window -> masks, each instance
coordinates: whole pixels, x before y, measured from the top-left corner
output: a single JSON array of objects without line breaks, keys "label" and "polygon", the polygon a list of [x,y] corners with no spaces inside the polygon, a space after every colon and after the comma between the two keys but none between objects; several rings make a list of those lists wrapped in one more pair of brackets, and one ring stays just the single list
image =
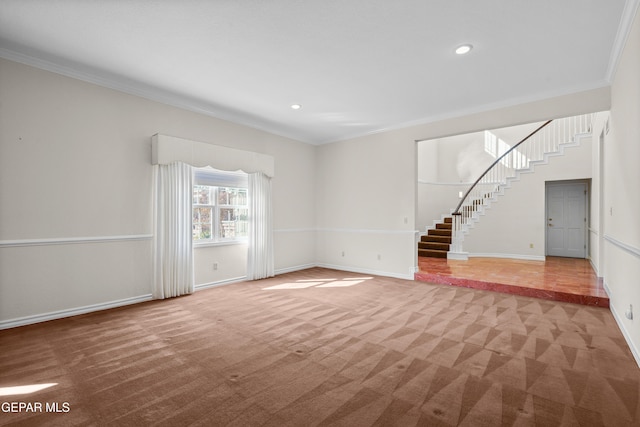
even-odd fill
[{"label": "window", "polygon": [[[510,145],[489,131],[485,131],[484,134],[485,139],[484,144],[485,151],[493,157],[497,158],[501,156],[511,149]],[[529,159],[517,149],[500,161],[500,163],[507,167],[514,168],[521,168],[528,167],[529,163]]]},{"label": "window", "polygon": [[248,204],[247,179],[246,174],[221,172],[208,168],[198,168],[195,173],[193,191],[192,229],[194,243],[214,243],[242,241],[248,237]]}]

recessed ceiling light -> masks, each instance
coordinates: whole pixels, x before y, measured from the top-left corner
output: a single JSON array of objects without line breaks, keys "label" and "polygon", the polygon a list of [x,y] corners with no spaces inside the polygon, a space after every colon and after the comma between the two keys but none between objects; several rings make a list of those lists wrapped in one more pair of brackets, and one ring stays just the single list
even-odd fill
[{"label": "recessed ceiling light", "polygon": [[459,55],[463,55],[468,53],[472,50],[473,46],[470,44],[463,44],[465,45],[461,45],[455,49],[455,53]]},{"label": "recessed ceiling light", "polygon": [[301,109],[303,107],[299,104],[292,104],[291,107],[292,109],[297,110]]}]

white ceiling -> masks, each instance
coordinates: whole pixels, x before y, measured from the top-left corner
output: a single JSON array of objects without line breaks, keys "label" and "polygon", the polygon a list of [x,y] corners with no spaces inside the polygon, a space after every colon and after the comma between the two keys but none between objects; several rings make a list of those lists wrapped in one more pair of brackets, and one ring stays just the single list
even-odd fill
[{"label": "white ceiling", "polygon": [[[30,64],[303,141],[317,144],[595,88],[609,85],[637,0],[322,0],[0,0],[0,56]],[[474,49],[466,56],[454,55],[454,48],[463,43],[473,43]],[[299,111],[289,108],[294,102],[304,106]]]}]

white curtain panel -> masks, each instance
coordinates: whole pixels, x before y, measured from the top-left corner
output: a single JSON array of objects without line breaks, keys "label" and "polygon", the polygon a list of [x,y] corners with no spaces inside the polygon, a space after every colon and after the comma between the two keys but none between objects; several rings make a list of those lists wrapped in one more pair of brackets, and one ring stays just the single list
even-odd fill
[{"label": "white curtain panel", "polygon": [[194,289],[193,256],[193,246],[191,225],[192,221],[193,174],[191,166],[183,163],[174,163],[166,165],[153,165],[154,215],[153,261],[153,298],[158,299],[169,298],[192,293]]},{"label": "white curtain panel", "polygon": [[260,172],[248,174],[249,222],[248,253],[247,264],[247,277],[250,281],[274,276],[273,237],[272,205],[271,198],[272,189],[271,182],[271,178]]}]

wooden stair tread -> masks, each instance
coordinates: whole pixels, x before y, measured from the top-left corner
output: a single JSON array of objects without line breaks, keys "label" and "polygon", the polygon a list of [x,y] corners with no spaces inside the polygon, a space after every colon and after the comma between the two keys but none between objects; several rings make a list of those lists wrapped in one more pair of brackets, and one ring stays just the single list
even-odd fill
[{"label": "wooden stair tread", "polygon": [[429,230],[428,231],[428,235],[437,236],[451,236],[452,230],[450,229],[431,229]]},{"label": "wooden stair tread", "polygon": [[430,249],[418,249],[418,256],[429,257],[443,258],[447,258],[447,251],[443,251]]},{"label": "wooden stair tread", "polygon": [[423,236],[421,239],[422,242],[429,242],[446,243],[451,244],[452,240],[450,236]]},{"label": "wooden stair tread", "polygon": [[428,249],[443,250],[448,251],[450,247],[450,243],[440,242],[422,242],[422,241],[418,243],[418,248],[421,249]]}]

